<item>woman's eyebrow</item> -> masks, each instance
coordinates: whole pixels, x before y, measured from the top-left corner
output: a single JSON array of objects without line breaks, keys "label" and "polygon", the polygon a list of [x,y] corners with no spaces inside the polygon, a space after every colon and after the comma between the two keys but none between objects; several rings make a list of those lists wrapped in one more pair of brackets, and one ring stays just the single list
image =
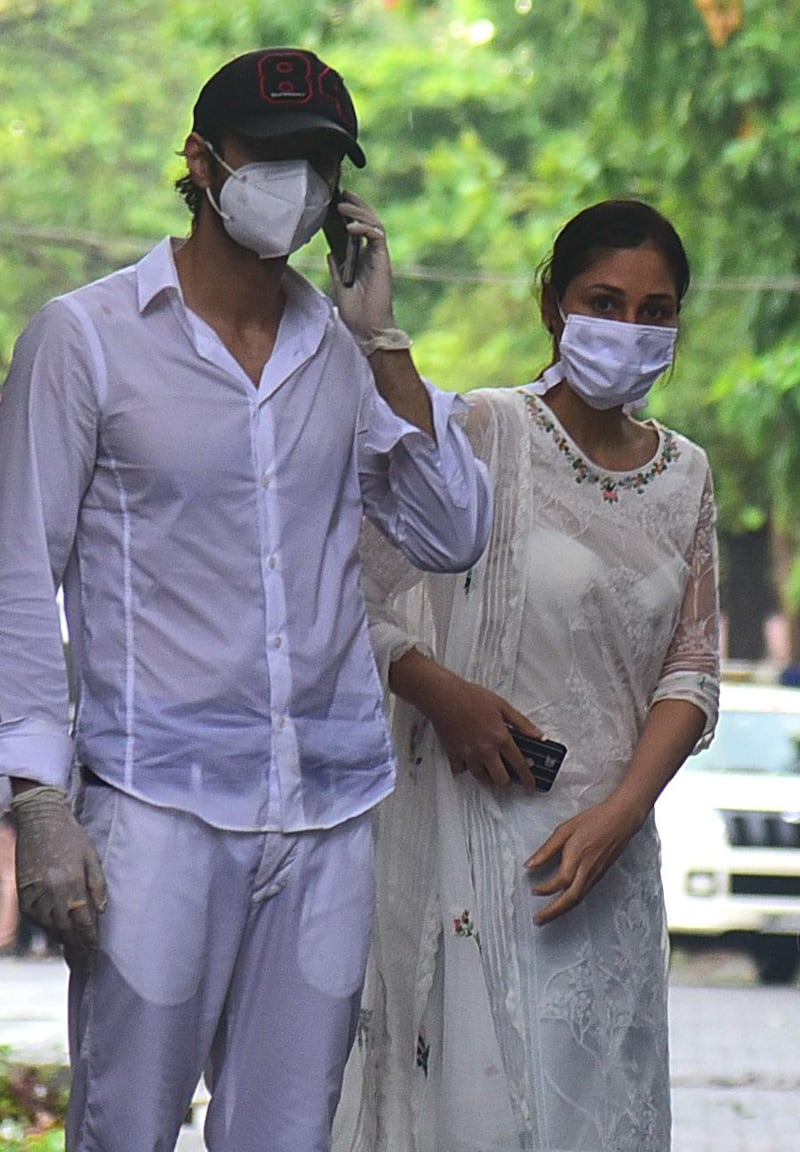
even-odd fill
[{"label": "woman's eyebrow", "polygon": [[[588,291],[603,291],[609,294],[623,297],[627,294],[625,289],[614,285],[602,282],[596,282],[588,286]],[[654,292],[652,293],[647,293],[645,297],[648,300],[675,300],[674,295],[668,292]]]},{"label": "woman's eyebrow", "polygon": [[591,291],[601,290],[616,295],[623,296],[626,294],[624,289],[618,286],[613,285],[601,282],[596,282],[588,286],[588,290]]}]

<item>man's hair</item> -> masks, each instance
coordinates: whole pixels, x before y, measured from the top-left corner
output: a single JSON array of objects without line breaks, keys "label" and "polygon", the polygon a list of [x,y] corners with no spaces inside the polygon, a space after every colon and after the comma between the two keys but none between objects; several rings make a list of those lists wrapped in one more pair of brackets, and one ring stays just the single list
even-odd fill
[{"label": "man's hair", "polygon": [[[206,198],[204,190],[198,187],[188,170],[185,174],[177,179],[174,185],[175,189],[190,210],[194,223],[199,217],[201,204]],[[219,156],[223,156],[223,144],[210,139],[208,142]],[[216,163],[215,157],[209,152],[212,162]]]},{"label": "man's hair", "polygon": [[194,220],[198,220],[200,205],[203,195],[202,190],[195,184],[191,175],[188,171],[187,173],[175,181],[175,189],[188,207]]}]

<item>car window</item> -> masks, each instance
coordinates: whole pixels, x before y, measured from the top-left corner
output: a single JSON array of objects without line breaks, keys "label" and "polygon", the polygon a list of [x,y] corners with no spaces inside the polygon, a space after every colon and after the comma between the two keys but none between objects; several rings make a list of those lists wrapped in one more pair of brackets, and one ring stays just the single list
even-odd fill
[{"label": "car window", "polygon": [[783,715],[772,713],[732,712],[721,711],[714,740],[709,748],[688,759],[684,769],[717,772],[760,772],[778,774],[800,773],[800,715]]}]

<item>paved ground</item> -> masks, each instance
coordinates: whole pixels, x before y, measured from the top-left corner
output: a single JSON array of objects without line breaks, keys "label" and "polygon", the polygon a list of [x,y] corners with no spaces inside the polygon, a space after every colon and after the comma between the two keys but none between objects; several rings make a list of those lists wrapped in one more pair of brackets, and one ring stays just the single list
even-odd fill
[{"label": "paved ground", "polygon": [[[696,958],[675,957],[670,995],[674,1129],[674,1152],[795,1152],[800,1146],[800,988],[758,988],[748,961],[723,953]],[[60,960],[17,960],[0,958],[0,1044],[9,1046],[21,1059],[58,1060],[66,1057],[65,1034],[66,971]],[[177,1152],[203,1152],[204,1146],[197,1124],[183,1129]]]},{"label": "paved ground", "polygon": [[[33,1062],[67,1061],[66,1010],[67,968],[60,959],[24,959],[0,958],[0,1045],[10,1048],[14,1056]],[[202,1106],[196,1109],[193,1124],[184,1126],[175,1152],[204,1152],[205,1146],[201,1136]]]},{"label": "paved ground", "polygon": [[676,954],[671,984],[670,1005],[674,1131],[673,1152],[796,1152],[800,1147],[800,987],[758,987],[750,961],[734,954],[713,951],[697,958]]}]

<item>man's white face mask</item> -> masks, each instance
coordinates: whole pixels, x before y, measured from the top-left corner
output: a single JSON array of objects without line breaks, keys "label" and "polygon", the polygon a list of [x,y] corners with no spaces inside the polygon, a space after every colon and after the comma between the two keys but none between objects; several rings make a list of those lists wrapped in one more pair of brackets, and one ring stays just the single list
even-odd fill
[{"label": "man's white face mask", "polygon": [[603,410],[623,405],[638,407],[656,380],[673,362],[677,328],[654,325],[644,325],[570,313],[566,317],[558,306],[565,324],[559,343],[560,365],[568,385],[592,407]]},{"label": "man's white face mask", "polygon": [[221,189],[218,205],[208,187],[206,193],[211,205],[221,218],[226,232],[239,244],[255,252],[263,259],[289,255],[307,243],[322,225],[333,193],[308,161],[300,159],[251,163],[233,170],[206,141],[209,151],[230,175]]}]

